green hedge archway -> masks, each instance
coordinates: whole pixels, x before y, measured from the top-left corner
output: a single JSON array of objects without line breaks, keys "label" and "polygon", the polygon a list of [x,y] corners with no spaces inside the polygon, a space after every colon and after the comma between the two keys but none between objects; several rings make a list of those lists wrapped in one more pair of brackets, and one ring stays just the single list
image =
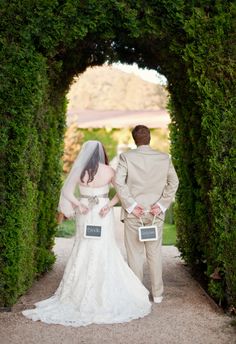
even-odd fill
[{"label": "green hedge archway", "polygon": [[[235,171],[233,167],[235,152],[235,75],[235,51],[233,47],[235,27],[235,6],[233,1],[182,1],[159,0],[155,1],[91,0],[46,0],[35,2],[14,0],[1,2],[0,44],[1,69],[1,134],[0,138],[1,156],[1,207],[0,274],[1,306],[11,306],[31,285],[35,277],[51,267],[55,259],[51,250],[56,229],[55,215],[61,183],[60,177],[63,134],[65,129],[65,95],[74,76],[81,73],[89,66],[100,65],[107,61],[136,62],[140,66],[159,70],[168,78],[171,101],[170,107],[172,119],[171,132],[173,156],[180,180],[177,213],[178,245],[187,263],[207,276],[210,292],[217,300],[227,301],[229,305],[236,305],[236,246],[235,215],[233,211],[235,204]],[[213,279],[217,271],[219,279]]]}]

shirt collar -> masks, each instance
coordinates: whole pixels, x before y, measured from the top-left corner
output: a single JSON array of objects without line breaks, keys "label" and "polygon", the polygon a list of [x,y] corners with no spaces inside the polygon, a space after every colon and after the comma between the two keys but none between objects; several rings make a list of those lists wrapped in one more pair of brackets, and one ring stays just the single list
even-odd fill
[{"label": "shirt collar", "polygon": [[150,145],[141,145],[136,148],[142,150],[145,149],[143,150],[147,149],[150,149],[151,148]]}]

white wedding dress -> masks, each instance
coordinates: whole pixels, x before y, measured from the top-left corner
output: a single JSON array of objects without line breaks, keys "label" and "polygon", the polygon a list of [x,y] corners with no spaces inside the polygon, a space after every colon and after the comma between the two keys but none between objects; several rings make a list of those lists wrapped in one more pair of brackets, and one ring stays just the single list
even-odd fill
[{"label": "white wedding dress", "polygon": [[[64,272],[63,278],[53,296],[45,300],[35,303],[36,308],[25,310],[22,312],[26,317],[35,321],[40,320],[46,323],[61,324],[67,326],[85,326],[93,323],[98,324],[107,324],[127,322],[131,320],[146,316],[151,310],[151,304],[148,297],[149,293],[129,267],[125,261],[116,243],[114,234],[115,226],[113,208],[103,219],[98,213],[101,208],[108,203],[108,198],[100,197],[108,193],[109,189],[108,184],[106,186],[95,188],[80,186],[80,194],[88,196],[98,196],[99,204],[95,204],[87,215],[76,214],[76,232],[74,244]],[[102,237],[98,239],[85,238],[83,232],[85,223],[90,224],[102,225]],[[82,203],[88,206],[88,198],[82,198]]]}]

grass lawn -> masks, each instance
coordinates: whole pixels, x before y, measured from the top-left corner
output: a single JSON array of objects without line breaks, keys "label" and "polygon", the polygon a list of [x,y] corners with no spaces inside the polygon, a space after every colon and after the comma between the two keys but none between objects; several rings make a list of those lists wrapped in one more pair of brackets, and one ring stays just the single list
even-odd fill
[{"label": "grass lawn", "polygon": [[164,225],[163,238],[163,245],[175,245],[176,243],[176,228],[174,224],[169,224],[165,223]]},{"label": "grass lawn", "polygon": [[[164,223],[163,241],[163,245],[175,245],[176,241],[176,230],[175,226],[176,225]],[[62,223],[62,224],[58,226],[57,237],[70,237],[74,235],[75,231],[75,221],[73,220],[67,220]]]}]

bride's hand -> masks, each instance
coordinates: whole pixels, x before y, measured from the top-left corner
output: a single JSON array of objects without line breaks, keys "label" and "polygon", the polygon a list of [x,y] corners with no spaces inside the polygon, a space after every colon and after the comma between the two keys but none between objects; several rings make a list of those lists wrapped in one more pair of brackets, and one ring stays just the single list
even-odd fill
[{"label": "bride's hand", "polygon": [[101,209],[99,212],[99,214],[101,217],[105,217],[109,212],[110,211],[110,207],[108,204],[102,208]]},{"label": "bride's hand", "polygon": [[88,213],[89,212],[89,208],[81,203],[78,205],[79,213],[84,215]]}]

